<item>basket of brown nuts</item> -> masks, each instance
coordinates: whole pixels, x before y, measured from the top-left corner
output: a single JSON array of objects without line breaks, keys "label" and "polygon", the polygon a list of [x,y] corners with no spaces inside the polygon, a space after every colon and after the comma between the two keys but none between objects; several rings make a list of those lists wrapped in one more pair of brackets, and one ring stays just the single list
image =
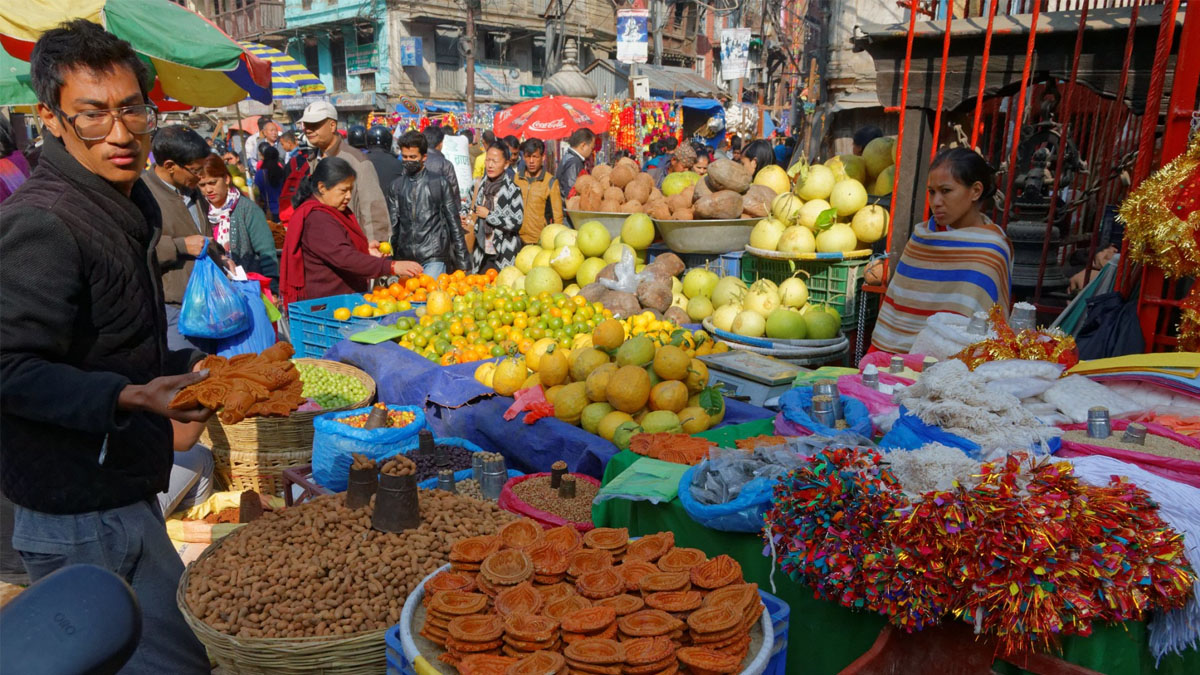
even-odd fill
[{"label": "basket of brown nuts", "polygon": [[299,358],[294,360],[305,384],[304,395],[321,404],[321,408],[295,411],[285,417],[249,417],[235,424],[226,425],[214,416],[208,423],[200,441],[213,449],[216,476],[230,491],[254,490],[262,494],[281,496],[283,488],[282,470],[311,463],[314,431],[313,420],[318,414],[366,407],[374,400],[375,382],[367,373],[351,365],[320,359]]},{"label": "basket of brown nuts", "polygon": [[325,495],[300,505],[267,514],[214,544],[186,569],[177,590],[177,602],[186,621],[220,667],[237,673],[287,675],[318,673],[328,675],[382,672],[386,669],[385,632],[399,621],[405,600],[423,578],[449,561],[450,549],[458,541],[475,536],[493,534],[517,517],[491,503],[436,490],[420,490],[420,526],[393,534],[371,529],[372,507],[350,509],[345,506],[345,493]]}]

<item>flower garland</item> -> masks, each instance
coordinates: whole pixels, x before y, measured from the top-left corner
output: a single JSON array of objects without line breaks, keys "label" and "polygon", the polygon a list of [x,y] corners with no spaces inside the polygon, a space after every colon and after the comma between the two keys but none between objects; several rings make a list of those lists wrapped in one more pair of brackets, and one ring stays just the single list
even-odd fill
[{"label": "flower garland", "polygon": [[673,136],[682,141],[682,108],[669,102],[634,100],[636,101],[613,101],[609,103],[610,123],[608,130],[616,149],[629,151],[639,155],[647,149],[650,144],[662,138]]},{"label": "flower garland", "polygon": [[996,652],[1005,655],[1052,648],[1060,634],[1090,635],[1093,620],[1111,622],[1142,618],[1149,610],[1182,607],[1197,577],[1185,558],[1182,537],[1163,522],[1146,492],[1116,477],[1105,487],[1081,483],[1066,462],[1032,461],[1020,453],[982,465],[976,487],[926,493],[916,500],[907,499],[876,450],[824,449],[776,486],[772,509],[765,515],[766,530],[783,570],[795,579],[813,586],[815,596],[885,615],[894,624],[910,632],[935,624],[948,614],[975,624],[977,631],[996,637]]}]

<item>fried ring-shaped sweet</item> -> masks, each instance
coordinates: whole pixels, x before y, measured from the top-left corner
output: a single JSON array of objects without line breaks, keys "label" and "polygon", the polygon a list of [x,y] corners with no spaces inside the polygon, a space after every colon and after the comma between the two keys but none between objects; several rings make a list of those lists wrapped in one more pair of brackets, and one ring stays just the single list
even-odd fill
[{"label": "fried ring-shaped sweet", "polygon": [[641,560],[652,562],[659,558],[674,546],[674,533],[669,531],[644,536],[629,543],[626,555],[626,561]]},{"label": "fried ring-shaped sweet", "polygon": [[626,635],[634,637],[651,637],[664,635],[680,629],[684,626],[683,622],[660,610],[652,609],[644,609],[618,619],[618,629]]},{"label": "fried ring-shaped sweet", "polygon": [[707,557],[702,550],[691,548],[675,548],[669,549],[655,564],[664,571],[671,572],[690,571],[691,568],[706,561]]},{"label": "fried ring-shaped sweet", "polygon": [[643,595],[660,592],[690,590],[690,578],[687,572],[659,572],[643,576],[640,581],[640,589]]},{"label": "fried ring-shaped sweet", "polygon": [[617,573],[616,568],[609,567],[594,572],[590,572],[580,575],[576,582],[576,588],[580,595],[593,599],[600,599],[621,594],[625,589],[625,580]]},{"label": "fried ring-shaped sweet", "polygon": [[559,620],[577,610],[593,606],[593,603],[588,598],[575,594],[567,597],[548,603],[543,611],[544,615],[553,619]]},{"label": "fried ring-shaped sweet", "polygon": [[703,606],[728,605],[744,613],[750,604],[759,600],[758,588],[757,584],[749,583],[733,584],[713,590],[704,597]]},{"label": "fried ring-shaped sweet", "polygon": [[503,644],[520,651],[528,653],[543,650],[557,651],[555,648],[561,644],[560,639],[556,636],[546,640],[530,641],[517,639],[506,635],[502,640]]},{"label": "fried ring-shaped sweet", "polygon": [[559,632],[559,622],[555,619],[544,615],[522,614],[514,614],[504,618],[504,625],[505,635],[514,639],[526,641],[547,641],[555,639]]},{"label": "fried ring-shaped sweet", "polygon": [[526,549],[533,563],[535,574],[545,576],[554,576],[566,573],[570,564],[568,557],[556,547],[544,541]]},{"label": "fried ring-shaped sweet", "polygon": [[652,608],[672,613],[681,612],[689,612],[700,608],[703,599],[699,591],[670,591],[666,592],[651,593],[644,598],[646,605]]},{"label": "fried ring-shaped sweet", "polygon": [[627,561],[615,569],[624,581],[627,590],[639,590],[641,579],[650,574],[661,573],[660,569],[651,563],[639,560],[635,561]]},{"label": "fried ring-shaped sweet", "polygon": [[687,666],[690,672],[695,673],[728,674],[735,673],[740,668],[741,662],[733,657],[713,650],[697,647],[685,647],[676,651],[676,656],[683,665]]},{"label": "fried ring-shaped sweet", "polygon": [[581,534],[573,527],[569,525],[563,525],[544,531],[544,542],[551,544],[565,555],[569,555],[583,546],[583,539]]},{"label": "fried ring-shaped sweet", "polygon": [[613,554],[606,550],[591,550],[585,549],[576,551],[569,555],[569,566],[566,574],[572,577],[578,577],[585,573],[597,571],[613,566]]},{"label": "fried ring-shaped sweet", "polygon": [[492,654],[470,654],[464,656],[457,667],[461,675],[505,675],[509,667],[517,663],[517,659],[510,657]]},{"label": "fried ring-shaped sweet", "polygon": [[477,643],[485,643],[500,639],[504,632],[504,623],[502,617],[495,615],[474,614],[455,617],[448,625],[448,632],[451,637],[460,642]]},{"label": "fried ring-shaped sweet", "polygon": [[643,609],[645,605],[643,599],[637,596],[628,594],[622,594],[620,595],[596,601],[595,605],[612,607],[618,616],[623,616]]},{"label": "fried ring-shaped sweet", "polygon": [[537,522],[527,518],[523,518],[503,525],[497,533],[504,548],[527,549],[539,543],[544,538],[544,530]]},{"label": "fried ring-shaped sweet", "polygon": [[515,585],[530,578],[533,573],[533,564],[528,554],[523,551],[515,549],[506,549],[489,555],[481,564],[480,573],[491,583],[501,585]]},{"label": "fried ring-shaped sweet", "polygon": [[522,658],[508,668],[505,675],[544,675],[561,672],[566,665],[565,658],[562,654],[546,651],[537,651]]},{"label": "fried ring-shaped sweet", "polygon": [[620,549],[628,544],[629,537],[627,528],[610,528],[600,527],[589,531],[583,535],[583,543],[585,547],[594,549],[613,550]]},{"label": "fried ring-shaped sweet", "polygon": [[570,660],[588,664],[605,665],[623,663],[625,659],[625,651],[620,643],[612,639],[588,638],[571,643],[564,650],[564,656]]},{"label": "fried ring-shaped sweet", "polygon": [[437,593],[431,601],[429,610],[443,615],[458,616],[479,613],[486,608],[488,599],[485,595],[478,593],[470,593],[459,591],[446,591]]},{"label": "fried ring-shaped sweet", "polygon": [[625,663],[632,665],[641,665],[660,662],[674,655],[676,648],[675,644],[668,638],[663,636],[638,638],[623,643],[625,650]]},{"label": "fried ring-shaped sweet", "polygon": [[687,617],[687,624],[694,634],[721,633],[728,630],[738,628],[742,618],[741,612],[727,605],[713,605],[715,606],[704,607],[693,612]]},{"label": "fried ring-shaped sweet", "polygon": [[595,606],[588,608],[580,609],[565,616],[561,621],[562,630],[580,633],[589,633],[603,630],[615,623],[617,616],[614,608],[603,606]]},{"label": "fried ring-shaped sweet", "polygon": [[503,640],[499,639],[487,642],[466,642],[458,640],[451,636],[446,639],[445,646],[449,651],[458,654],[481,653],[496,650],[502,647],[504,643]]},{"label": "fried ring-shaped sweet", "polygon": [[705,589],[716,589],[743,580],[742,568],[738,562],[726,554],[722,554],[710,560],[693,567],[690,571],[691,582],[695,585]]},{"label": "fried ring-shaped sweet", "polygon": [[494,600],[494,608],[497,613],[503,616],[518,613],[537,614],[545,604],[545,599],[533,586],[530,582],[526,581],[502,591],[497,594]]},{"label": "fried ring-shaped sweet", "polygon": [[460,540],[452,545],[449,556],[450,561],[480,564],[487,556],[500,550],[501,542],[495,535],[481,535]]}]

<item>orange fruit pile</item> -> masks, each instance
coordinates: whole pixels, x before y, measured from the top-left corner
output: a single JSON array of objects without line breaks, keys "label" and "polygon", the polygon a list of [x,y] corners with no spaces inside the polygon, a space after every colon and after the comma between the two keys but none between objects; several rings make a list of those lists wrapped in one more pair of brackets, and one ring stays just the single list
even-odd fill
[{"label": "orange fruit pile", "polygon": [[450,273],[442,273],[435,278],[426,274],[393,283],[385,287],[380,287],[363,296],[366,301],[372,303],[391,301],[427,302],[430,292],[443,291],[453,297],[465,295],[472,290],[480,290],[491,285],[498,273],[494,270],[489,270],[483,274],[467,274],[461,270]]}]

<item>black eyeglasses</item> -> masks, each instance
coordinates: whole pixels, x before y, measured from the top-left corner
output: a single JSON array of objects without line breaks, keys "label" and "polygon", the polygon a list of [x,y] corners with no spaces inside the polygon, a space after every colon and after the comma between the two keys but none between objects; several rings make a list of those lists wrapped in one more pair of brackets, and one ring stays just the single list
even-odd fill
[{"label": "black eyeglasses", "polygon": [[76,133],[82,140],[91,141],[101,140],[107,137],[113,126],[115,119],[119,116],[123,125],[133,135],[148,135],[157,128],[157,107],[149,104],[139,104],[112,109],[88,110],[69,116],[59,111],[60,116],[73,127]]}]

